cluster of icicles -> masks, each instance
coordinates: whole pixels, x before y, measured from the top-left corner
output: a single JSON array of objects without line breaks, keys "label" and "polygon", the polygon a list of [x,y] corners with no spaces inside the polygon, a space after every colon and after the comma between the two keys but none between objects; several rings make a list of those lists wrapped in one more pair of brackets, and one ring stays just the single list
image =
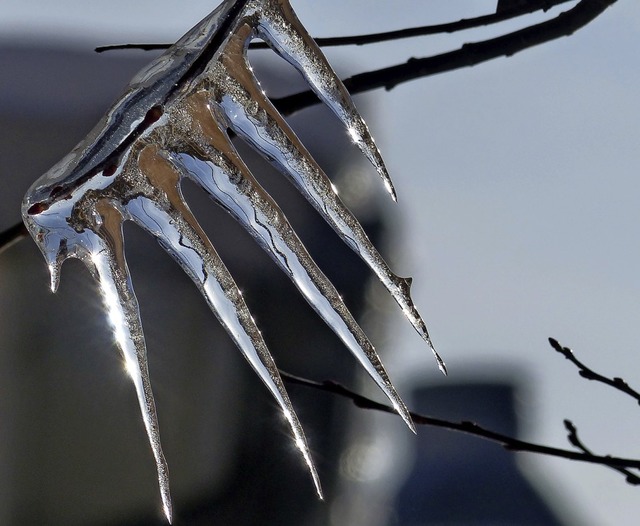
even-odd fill
[{"label": "cluster of icicles", "polygon": [[138,305],[125,258],[122,223],[130,219],[151,234],[193,280],[214,313],[281,407],[314,481],[319,496],[323,494],[303,431],[272,358],[235,282],[183,198],[179,182],[186,177],[195,182],[243,226],[285,272],[316,311],[336,333],[385,394],[411,430],[411,416],[388,377],[376,351],[343,302],[335,288],[316,265],[276,203],[255,179],[230,141],[230,129],[284,173],[336,232],[370,267],[435,354],[442,371],[445,366],[432,347],[425,325],[409,297],[410,280],[396,276],[382,259],[351,212],[342,204],[330,181],[262,91],[246,58],[247,45],[258,36],[302,74],[310,86],[343,122],[351,139],[375,166],[392,198],[396,196],[380,155],[367,128],[344,87],[313,40],[299,22],[287,0],[226,0],[158,59],[142,70],[91,133],[75,149],[32,185],[23,203],[23,219],[49,264],[52,291],[58,287],[60,267],[68,257],[83,261],[100,285],[109,319],[135,388],[156,464],[164,513],[170,522],[172,514],[167,463],[163,457]]}]

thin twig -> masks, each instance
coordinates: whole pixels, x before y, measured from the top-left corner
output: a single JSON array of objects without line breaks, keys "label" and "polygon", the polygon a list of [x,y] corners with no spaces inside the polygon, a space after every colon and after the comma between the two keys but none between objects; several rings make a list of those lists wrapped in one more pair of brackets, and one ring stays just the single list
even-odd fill
[{"label": "thin twig", "polygon": [[129,44],[118,44],[99,46],[93,49],[97,53],[101,53],[110,51],[129,50],[151,51],[160,50],[166,50],[174,44],[160,43],[131,43]]},{"label": "thin twig", "polygon": [[600,374],[591,369],[578,359],[570,348],[562,346],[558,341],[553,338],[549,338],[549,342],[553,349],[561,354],[578,368],[578,374],[586,379],[596,381],[612,387],[624,393],[633,398],[640,404],[640,393],[630,387],[626,381],[619,377],[610,378]]},{"label": "thin twig", "polygon": [[[564,423],[565,427],[568,432],[568,440],[572,445],[584,453],[592,455],[592,451],[585,446],[578,436],[577,427],[569,420],[565,418]],[[621,467],[609,465],[608,467],[625,476],[626,482],[632,485],[640,485],[640,477],[629,470]]]},{"label": "thin twig", "polygon": [[[454,422],[422,415],[414,412],[409,412],[415,424],[420,425],[426,425],[461,432],[475,436],[500,444],[505,450],[534,453],[577,461],[597,464],[619,468],[635,468],[640,469],[640,460],[609,456],[602,456],[589,453],[551,447],[528,442],[483,428],[476,423],[468,421]],[[285,382],[299,385],[338,395],[351,400],[357,407],[395,414],[394,407],[374,401],[355,392],[334,381],[328,381],[318,382],[280,371],[281,376]]]},{"label": "thin twig", "polygon": [[[525,49],[554,40],[563,36],[569,36],[596,18],[618,0],[581,0],[577,5],[550,20],[498,37],[481,42],[465,44],[459,49],[446,53],[424,58],[411,58],[405,63],[355,75],[344,80],[344,84],[352,95],[380,88],[391,89],[402,83],[464,67],[470,67],[501,56],[511,56]],[[281,113],[289,114],[319,102],[313,91],[308,90],[298,93],[272,100]]]},{"label": "thin twig", "polygon": [[[315,38],[316,43],[322,47],[357,45],[365,45],[430,35],[455,32],[494,24],[541,10],[546,11],[555,6],[572,0],[531,0],[525,4],[513,7],[497,13],[470,18],[452,22],[362,35],[354,35],[338,37]],[[172,44],[150,44],[128,44],[106,45],[95,48],[96,52],[101,53],[106,51],[132,49],[137,49],[146,51],[167,49]],[[268,45],[263,42],[252,42],[250,46],[253,49],[267,49]]]},{"label": "thin twig", "polygon": [[8,229],[0,233],[0,254],[5,250],[22,239],[28,236],[28,231],[23,223],[19,223],[14,225]]}]

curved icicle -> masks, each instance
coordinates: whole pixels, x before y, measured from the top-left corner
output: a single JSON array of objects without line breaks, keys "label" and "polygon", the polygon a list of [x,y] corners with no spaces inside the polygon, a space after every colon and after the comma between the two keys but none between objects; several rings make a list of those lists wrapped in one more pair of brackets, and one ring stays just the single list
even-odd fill
[{"label": "curved icicle", "polygon": [[364,120],[357,110],[346,87],[335,73],[320,49],[301,23],[288,1],[278,0],[267,0],[268,8],[261,7],[259,22],[255,31],[271,48],[300,72],[320,99],[340,118],[347,130],[350,139],[356,144],[377,170],[393,200],[397,200],[396,193],[382,157]]},{"label": "curved icicle", "polygon": [[163,195],[141,196],[127,203],[127,209],[133,220],[155,237],[158,241],[182,267],[195,283],[215,315],[279,404],[293,432],[296,444],[303,456],[313,479],[318,494],[322,499],[322,491],[318,475],[303,431],[286,391],[274,361],[235,282],[206,235],[197,222],[183,199],[178,185],[179,175],[171,164],[160,154],[155,146],[145,146],[139,155],[138,163],[141,173],[148,178],[154,188],[162,191]]},{"label": "curved icicle", "polygon": [[411,279],[396,276],[370,241],[357,219],[342,202],[334,189],[330,180],[286,122],[264,94],[254,78],[245,57],[245,46],[251,28],[246,26],[239,29],[236,37],[231,40],[219,63],[211,66],[221,86],[227,87],[224,91],[216,92],[213,100],[224,114],[230,127],[260,152],[294,183],[299,190],[350,247],[366,262],[399,305],[410,322],[430,348],[441,371],[446,375],[446,366],[432,344],[427,329],[410,296]]},{"label": "curved icicle", "polygon": [[201,187],[242,225],[290,278],[308,302],[343,342],[389,399],[410,429],[415,432],[415,428],[405,405],[395,389],[375,349],[344,303],[336,289],[317,266],[296,234],[282,211],[268,193],[261,187],[240,157],[225,131],[223,131],[209,112],[206,102],[206,94],[200,93],[188,98],[184,109],[195,118],[188,133],[195,155],[164,153],[183,173]]},{"label": "curved icicle", "polygon": [[164,513],[168,521],[172,521],[172,507],[169,486],[168,467],[162,451],[156,409],[148,370],[146,349],[137,300],[134,292],[124,254],[122,234],[122,214],[107,200],[99,200],[95,207],[100,217],[100,227],[96,229],[97,238],[91,253],[86,257],[81,258],[88,266],[99,282],[104,304],[114,332],[115,339],[123,355],[126,370],[134,384],[145,427],[155,460]]}]

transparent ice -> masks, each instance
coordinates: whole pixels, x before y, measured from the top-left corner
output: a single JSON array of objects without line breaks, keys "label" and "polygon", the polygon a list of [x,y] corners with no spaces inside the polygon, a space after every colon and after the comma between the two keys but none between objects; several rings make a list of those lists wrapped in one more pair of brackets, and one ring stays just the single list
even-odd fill
[{"label": "transparent ice", "polygon": [[158,59],[142,70],[89,135],[30,188],[23,203],[23,219],[49,265],[52,291],[57,289],[61,264],[72,256],[84,262],[100,285],[105,307],[129,375],[133,381],[156,464],[164,513],[170,522],[172,514],[167,463],[162,453],[157,416],[147,366],[146,348],[137,301],[126,262],[122,222],[132,220],[156,238],[192,279],[219,320],[281,407],[314,481],[318,496],[322,496],[319,479],[302,429],[272,357],[233,278],[183,199],[180,184],[183,177],[194,181],[241,224],[285,272],[314,309],[336,333],[392,403],[410,429],[414,429],[408,410],[393,386],[373,346],[355,320],[332,284],[316,265],[277,204],[255,179],[230,141],[230,129],[284,173],[349,246],[369,265],[433,352],[443,373],[445,365],[432,347],[427,330],[409,295],[410,281],[394,274],[368,239],[359,222],[341,202],[331,182],[262,91],[245,56],[249,42],[258,36],[299,71],[317,94],[343,122],[349,136],[377,169],[393,199],[396,195],[384,164],[364,121],[357,112],[345,88],[286,0],[226,0]]}]

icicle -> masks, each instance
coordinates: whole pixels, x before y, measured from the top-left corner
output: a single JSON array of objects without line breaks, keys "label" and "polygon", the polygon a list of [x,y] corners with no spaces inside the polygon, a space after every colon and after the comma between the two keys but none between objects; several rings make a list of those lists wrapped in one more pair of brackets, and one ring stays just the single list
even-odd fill
[{"label": "icicle", "polygon": [[242,25],[217,63],[211,62],[209,75],[216,79],[216,89],[212,91],[213,101],[226,116],[228,125],[261,153],[269,161],[288,177],[299,190],[352,249],[367,263],[394,298],[415,329],[430,347],[441,371],[446,374],[446,367],[433,346],[424,323],[410,296],[410,280],[395,275],[370,241],[358,221],[342,202],[329,179],[282,117],[262,92],[256,81],[246,60],[246,44],[250,36],[250,28]]},{"label": "icicle", "polygon": [[174,110],[190,116],[189,128],[184,130],[192,142],[191,147],[200,159],[186,154],[168,154],[177,166],[183,168],[184,173],[198,184],[217,202],[233,215],[248,231],[291,279],[305,298],[316,311],[337,334],[389,399],[410,428],[416,432],[406,407],[392,385],[375,349],[355,320],[331,283],[313,261],[281,210],[266,191],[260,186],[239,156],[228,137],[207,109],[206,96],[202,92],[186,99],[185,108],[179,107]]},{"label": "icicle", "polygon": [[302,453],[312,475],[318,496],[322,496],[320,482],[302,429],[283,385],[277,368],[234,280],[187,206],[178,187],[178,175],[168,161],[159,155],[155,147],[147,145],[140,153],[138,164],[141,175],[146,176],[154,189],[161,191],[154,196],[141,196],[128,202],[127,208],[133,220],[158,239],[160,243],[186,271],[198,287],[210,307],[255,371],[276,399],[292,428],[296,444]]},{"label": "icicle", "polygon": [[172,519],[172,507],[169,488],[169,478],[168,467],[162,451],[156,409],[148,370],[146,349],[137,300],[134,292],[124,254],[124,248],[122,236],[122,216],[115,206],[104,199],[96,203],[96,211],[100,216],[101,225],[95,231],[101,238],[89,256],[93,269],[90,268],[98,279],[109,321],[112,327],[115,339],[124,357],[125,369],[134,384],[144,423],[156,464],[164,514],[170,523]]},{"label": "icicle", "polygon": [[[326,59],[318,46],[299,21],[287,0],[269,0],[267,9],[261,6],[255,7],[260,17],[260,22],[256,28],[257,34],[281,56],[295,67],[305,78],[313,90],[342,121],[350,138],[361,150],[377,170],[393,200],[397,200],[396,192],[381,155],[365,122],[356,109],[347,90]],[[264,2],[252,2],[259,5]]]},{"label": "icicle", "polygon": [[360,224],[338,197],[332,183],[260,89],[245,57],[249,40],[258,35],[302,73],[310,85],[343,122],[351,138],[376,167],[393,198],[395,194],[380,154],[347,92],[312,39],[300,24],[287,0],[226,0],[170,49],[140,72],[106,115],[77,147],[33,184],[23,202],[23,219],[50,268],[52,291],[57,290],[62,262],[72,257],[81,259],[99,282],[107,314],[136,391],[156,465],[164,513],[171,520],[168,471],[162,452],[138,306],[125,260],[122,222],[132,219],[153,235],[193,280],[210,307],[280,406],[320,496],[320,484],[307,442],[272,357],[230,273],[190,211],[180,191],[180,178],[192,178],[241,224],[286,273],[314,309],[336,333],[392,403],[409,427],[414,430],[408,411],[389,378],[375,350],[328,279],[316,265],[276,203],[256,181],[229,140],[226,128],[232,128],[279,168],[289,178],[349,246],[369,265],[434,353],[443,372],[444,365],[431,344],[427,330],[410,297],[410,280],[395,275],[368,239]]}]

